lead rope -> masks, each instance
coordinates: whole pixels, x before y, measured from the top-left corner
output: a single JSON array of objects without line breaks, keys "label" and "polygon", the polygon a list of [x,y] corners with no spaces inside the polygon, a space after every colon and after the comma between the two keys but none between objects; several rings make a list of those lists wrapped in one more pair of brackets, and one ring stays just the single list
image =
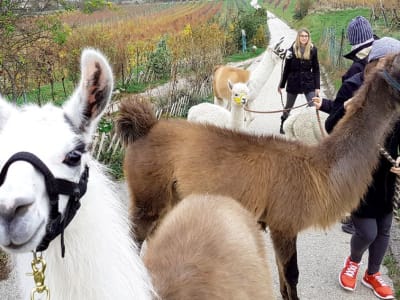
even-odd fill
[{"label": "lead rope", "polygon": [[[400,199],[400,176],[396,175],[395,188],[394,192],[393,207],[394,215],[395,219],[399,221],[400,220],[400,216],[398,211],[399,207]],[[380,154],[384,157],[394,166],[396,166],[396,162],[391,156],[384,148],[379,145],[380,148],[379,149]]]}]

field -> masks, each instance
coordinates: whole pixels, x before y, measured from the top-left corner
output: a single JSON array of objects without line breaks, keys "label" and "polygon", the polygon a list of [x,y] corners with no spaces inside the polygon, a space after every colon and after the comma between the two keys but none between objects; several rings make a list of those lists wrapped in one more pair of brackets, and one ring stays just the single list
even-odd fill
[{"label": "field", "polygon": [[[33,97],[41,104],[49,93],[54,103],[61,103],[70,86],[76,85],[79,73],[78,63],[81,50],[86,47],[93,47],[99,49],[110,59],[118,83],[123,85],[134,78],[150,81],[160,79],[158,67],[166,62],[156,60],[163,48],[168,51],[169,58],[168,65],[179,61],[189,63],[196,59],[212,63],[222,62],[224,56],[237,51],[238,27],[238,11],[251,9],[247,0],[225,1],[193,1],[114,6],[88,15],[78,11],[64,12],[41,16],[9,18],[0,34],[2,41],[0,48],[0,90],[13,101],[31,101]],[[200,69],[204,68],[210,71],[209,66],[200,65]]]}]

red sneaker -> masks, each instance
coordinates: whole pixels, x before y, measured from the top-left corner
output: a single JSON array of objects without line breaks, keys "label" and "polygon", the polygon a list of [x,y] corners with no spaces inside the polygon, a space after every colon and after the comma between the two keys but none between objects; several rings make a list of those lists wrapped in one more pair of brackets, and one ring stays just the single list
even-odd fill
[{"label": "red sneaker", "polygon": [[374,293],[378,298],[383,299],[394,299],[394,294],[392,288],[385,283],[382,277],[380,272],[370,275],[366,272],[362,280],[362,283],[366,286],[372,289]]},{"label": "red sneaker", "polygon": [[339,276],[339,282],[341,286],[345,289],[350,291],[354,291],[356,287],[357,279],[357,274],[359,270],[360,264],[354,262],[350,260],[350,257],[347,257],[345,261],[344,267],[340,273]]}]

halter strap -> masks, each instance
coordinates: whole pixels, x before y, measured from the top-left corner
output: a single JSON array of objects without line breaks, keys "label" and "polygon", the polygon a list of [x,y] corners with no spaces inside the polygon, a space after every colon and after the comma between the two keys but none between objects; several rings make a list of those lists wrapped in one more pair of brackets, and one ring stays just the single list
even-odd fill
[{"label": "halter strap", "polygon": [[387,69],[383,70],[383,76],[387,83],[395,89],[400,92],[400,83],[388,73]]},{"label": "halter strap", "polygon": [[[65,254],[64,230],[72,220],[80,206],[80,198],[86,193],[89,173],[89,168],[85,165],[85,169],[80,178],[79,183],[75,183],[64,179],[55,178],[54,176],[47,166],[35,155],[29,152],[18,152],[11,156],[4,165],[0,173],[0,188],[5,180],[9,168],[11,164],[17,161],[24,161],[29,163],[42,173],[49,198],[50,208],[50,212],[48,224],[46,226],[46,233],[41,242],[36,249],[38,252],[46,250],[50,242],[60,234],[61,234],[61,253],[63,258]],[[59,211],[59,194],[67,195],[70,196],[63,217]]]}]

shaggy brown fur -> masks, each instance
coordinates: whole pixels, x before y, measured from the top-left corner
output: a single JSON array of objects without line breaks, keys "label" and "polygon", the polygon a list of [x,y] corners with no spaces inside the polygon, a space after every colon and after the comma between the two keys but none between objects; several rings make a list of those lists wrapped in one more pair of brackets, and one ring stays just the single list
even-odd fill
[{"label": "shaggy brown fur", "polygon": [[223,300],[227,299],[234,300],[275,299],[272,287],[272,283],[266,255],[266,246],[263,234],[258,228],[253,216],[237,202],[231,198],[221,196],[205,195],[191,195],[178,204],[164,219],[157,230],[147,242],[147,249],[144,256],[144,262],[150,273],[156,290],[161,299],[188,300]]},{"label": "shaggy brown fur", "polygon": [[[381,71],[371,73],[355,96],[351,107],[332,133],[319,144],[312,146],[274,136],[255,136],[226,129],[194,124],[181,120],[168,120],[156,121],[149,106],[127,102],[122,105],[117,125],[127,146],[125,155],[124,168],[131,195],[133,217],[138,240],[144,240],[154,225],[172,206],[191,193],[211,193],[229,196],[241,202],[257,219],[269,226],[276,254],[283,299],[298,299],[297,292],[298,273],[296,243],[298,232],[312,226],[325,228],[357,207],[371,180],[371,174],[378,163],[378,144],[382,142],[399,116],[400,106],[400,93],[385,81]],[[395,80],[400,81],[400,54],[387,60],[386,68]],[[134,124],[142,124],[141,129],[136,128]]]},{"label": "shaggy brown fur", "polygon": [[213,76],[213,82],[214,104],[222,106],[229,109],[231,107],[230,103],[231,99],[231,91],[228,85],[228,79],[233,83],[241,82],[244,83],[248,82],[250,77],[250,71],[230,66],[219,65],[214,67]]}]

